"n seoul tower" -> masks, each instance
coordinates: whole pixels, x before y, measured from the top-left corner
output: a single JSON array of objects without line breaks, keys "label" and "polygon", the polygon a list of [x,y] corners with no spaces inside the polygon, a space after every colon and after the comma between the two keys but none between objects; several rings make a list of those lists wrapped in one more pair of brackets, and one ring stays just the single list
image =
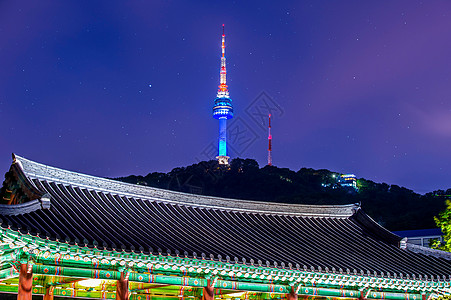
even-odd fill
[{"label": "n seoul tower", "polygon": [[222,46],[222,52],[220,74],[220,83],[216,98],[214,102],[213,111],[213,117],[219,120],[219,132],[218,153],[217,157],[219,164],[223,164],[227,165],[230,157],[227,154],[227,120],[233,118],[233,111],[232,100],[229,96],[228,88],[226,84],[226,69],[225,46],[225,42],[224,25],[223,23]]}]

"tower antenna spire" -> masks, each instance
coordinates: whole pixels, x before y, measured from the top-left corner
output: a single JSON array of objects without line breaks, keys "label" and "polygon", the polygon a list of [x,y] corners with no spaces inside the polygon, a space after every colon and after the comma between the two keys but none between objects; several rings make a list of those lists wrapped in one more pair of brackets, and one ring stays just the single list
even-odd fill
[{"label": "tower antenna spire", "polygon": [[221,66],[220,77],[220,85],[219,87],[220,91],[227,91],[226,78],[226,67],[225,48],[225,40],[224,27],[224,23],[223,25],[222,44],[221,48],[222,48]]},{"label": "tower antenna spire", "polygon": [[213,117],[219,120],[219,132],[218,151],[218,155],[217,157],[219,164],[228,164],[229,155],[227,157],[227,120],[233,118],[233,110],[232,101],[229,96],[228,87],[226,83],[226,68],[225,45],[225,36],[224,23],[223,25],[222,44],[221,46],[222,52],[220,70],[220,83],[216,98],[214,103],[213,110]]}]

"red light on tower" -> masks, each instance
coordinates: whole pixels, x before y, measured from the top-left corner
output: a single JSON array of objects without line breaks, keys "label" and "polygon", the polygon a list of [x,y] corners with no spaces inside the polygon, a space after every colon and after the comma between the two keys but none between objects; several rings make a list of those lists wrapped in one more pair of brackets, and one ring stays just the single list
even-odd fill
[{"label": "red light on tower", "polygon": [[269,114],[268,131],[268,165],[271,166],[272,166],[272,143],[271,126],[271,114]]}]

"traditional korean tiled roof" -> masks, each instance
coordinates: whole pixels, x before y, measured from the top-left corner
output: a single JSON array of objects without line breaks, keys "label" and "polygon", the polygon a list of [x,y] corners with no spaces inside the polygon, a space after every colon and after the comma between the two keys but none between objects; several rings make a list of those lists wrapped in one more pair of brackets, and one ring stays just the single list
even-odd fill
[{"label": "traditional korean tiled roof", "polygon": [[17,204],[0,206],[1,226],[42,237],[90,247],[149,253],[176,254],[242,262],[289,268],[312,269],[319,271],[367,274],[406,276],[427,276],[442,279],[451,275],[451,257],[446,254],[438,256],[400,246],[401,238],[380,226],[364,213],[358,204],[314,206],[237,200],[195,195],[136,185],[77,173],[48,166],[25,159],[16,155],[10,170],[6,175],[1,197]]}]

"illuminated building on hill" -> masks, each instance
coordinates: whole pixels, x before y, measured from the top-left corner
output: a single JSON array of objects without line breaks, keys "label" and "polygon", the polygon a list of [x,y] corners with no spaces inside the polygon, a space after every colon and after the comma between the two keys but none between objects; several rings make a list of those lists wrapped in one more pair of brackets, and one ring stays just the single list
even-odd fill
[{"label": "illuminated building on hill", "polygon": [[229,95],[228,88],[226,82],[226,68],[225,45],[225,41],[224,26],[223,24],[222,45],[222,52],[220,74],[220,83],[216,98],[214,102],[213,111],[213,117],[219,120],[219,133],[218,150],[218,154],[217,159],[220,164],[228,164],[229,157],[227,154],[227,120],[233,118],[233,110],[232,101]]},{"label": "illuminated building on hill", "polygon": [[342,174],[338,179],[338,183],[343,187],[351,187],[355,189],[357,189],[357,183],[356,176],[353,174]]}]

